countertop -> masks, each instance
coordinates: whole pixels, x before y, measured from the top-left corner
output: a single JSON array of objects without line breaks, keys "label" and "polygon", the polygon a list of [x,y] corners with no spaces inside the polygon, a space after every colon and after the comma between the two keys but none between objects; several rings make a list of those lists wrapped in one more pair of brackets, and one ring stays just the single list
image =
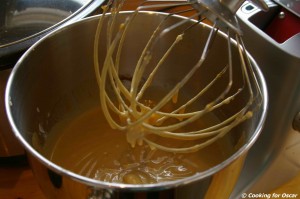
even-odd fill
[{"label": "countertop", "polygon": [[38,185],[30,168],[26,160],[26,156],[24,155],[22,156],[14,157],[10,157],[0,158],[0,198],[3,199],[46,199],[42,192]]}]

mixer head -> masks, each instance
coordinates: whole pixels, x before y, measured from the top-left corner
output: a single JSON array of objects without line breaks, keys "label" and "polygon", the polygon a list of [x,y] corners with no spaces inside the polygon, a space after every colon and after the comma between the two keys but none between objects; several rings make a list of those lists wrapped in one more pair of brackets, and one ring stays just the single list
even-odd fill
[{"label": "mixer head", "polygon": [[[148,1],[144,3],[133,12],[130,17],[121,23],[117,22],[119,13],[123,2],[111,1],[103,9],[103,14],[99,22],[95,37],[94,50],[95,54],[94,63],[96,75],[99,87],[101,107],[106,118],[111,127],[126,132],[128,142],[133,146],[146,143],[152,148],[172,152],[185,153],[194,152],[210,145],[223,137],[234,128],[246,120],[250,119],[262,100],[262,94],[240,35],[242,35],[235,17],[236,6],[225,6],[223,2],[203,0],[180,3],[174,3],[160,4],[156,1]],[[155,76],[159,76],[160,71],[166,61],[180,43],[184,41],[186,33],[206,18],[212,21],[213,26],[210,30],[197,62],[169,90],[157,99],[153,100],[151,95],[146,96],[147,90],[151,89]],[[143,49],[130,77],[124,78],[121,74],[121,58],[124,42],[129,34],[128,30],[140,11],[156,8],[163,8],[190,4],[193,8],[167,15],[153,32]],[[219,34],[219,28],[225,31],[227,40],[227,48],[221,49],[228,57],[228,63],[208,81],[206,85],[187,99],[178,101],[178,94],[182,93],[189,81],[205,63],[210,51],[214,48],[214,40]],[[247,92],[247,101],[232,114],[216,123],[197,129],[185,128],[193,125],[214,111],[235,102],[242,94]],[[98,50],[99,40],[106,14],[112,6],[108,21],[107,36],[107,50],[104,62],[99,64]],[[156,63],[151,62],[156,47],[167,38],[169,33],[175,31],[188,22],[190,25],[183,27],[174,40]],[[165,25],[172,15],[192,10],[196,10],[195,14],[171,25]],[[220,92],[207,102],[204,98],[214,87],[223,77],[227,78],[226,84]],[[232,62],[232,31],[236,41],[236,45],[241,65],[235,66]],[[241,79],[241,84],[233,89],[234,79],[233,75],[234,67],[239,67]],[[187,142],[192,141],[190,145],[169,146],[165,138]],[[193,104],[200,104],[205,101],[204,105],[195,109]],[[191,18],[199,17],[200,19],[191,23]],[[164,138],[162,142],[158,141],[158,137]],[[239,5],[243,2],[233,2]]]},{"label": "mixer head", "polygon": [[[221,27],[227,27],[231,29],[235,32],[241,35],[242,33],[237,20],[236,18],[236,14],[237,10],[241,7],[245,0],[223,0],[225,1],[217,0],[191,0],[190,2],[194,4],[192,5],[196,8],[195,9],[201,12],[205,11],[204,14],[210,21],[218,21],[218,26]],[[254,0],[253,3],[259,8],[265,11],[269,10],[266,4],[263,0]]]},{"label": "mixer head", "polygon": [[[146,0],[142,4],[138,9],[139,10],[151,9],[156,8],[164,8],[165,11],[168,7],[170,8],[178,6],[184,6],[188,5],[192,6],[197,13],[197,15],[203,15],[208,19],[213,22],[218,21],[218,27],[230,28],[235,32],[241,35],[242,33],[236,18],[236,12],[246,0],[189,0],[185,1],[185,0],[180,1],[176,0],[172,1],[168,0]],[[252,3],[260,9],[264,11],[268,11],[268,7],[264,0],[251,0],[251,4]],[[191,10],[180,11],[182,12],[186,12]],[[150,3],[151,5],[146,6]]]}]

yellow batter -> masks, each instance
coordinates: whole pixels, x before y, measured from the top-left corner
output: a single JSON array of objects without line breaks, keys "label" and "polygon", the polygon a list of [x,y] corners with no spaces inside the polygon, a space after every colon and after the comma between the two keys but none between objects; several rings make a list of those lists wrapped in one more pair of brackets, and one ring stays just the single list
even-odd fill
[{"label": "yellow batter", "polygon": [[111,129],[103,115],[100,108],[93,108],[73,118],[67,123],[58,125],[53,129],[44,146],[44,154],[53,162],[67,169],[87,177],[109,182],[116,182],[134,184],[146,184],[174,180],[186,177],[209,168],[225,159],[232,150],[229,143],[228,139],[222,139],[214,144],[204,149],[194,153],[184,154],[177,154],[156,150],[151,150],[149,146],[145,145],[132,148],[126,140],[126,133],[116,130]]}]

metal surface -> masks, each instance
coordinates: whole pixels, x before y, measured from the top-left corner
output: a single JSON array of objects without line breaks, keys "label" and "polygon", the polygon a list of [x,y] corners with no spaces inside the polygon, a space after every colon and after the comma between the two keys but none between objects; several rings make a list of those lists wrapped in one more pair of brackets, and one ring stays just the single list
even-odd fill
[{"label": "metal surface", "polygon": [[[219,21],[218,27],[222,28],[223,26],[228,27],[240,35],[242,34],[242,31],[239,26],[238,22],[236,18],[236,12],[245,1],[246,0],[197,0],[197,4],[194,4],[195,8],[201,12],[203,8],[209,11],[202,14],[204,15],[210,20],[214,22],[217,18]],[[268,7],[264,1],[262,0],[253,0],[254,3],[262,9],[266,11]]]},{"label": "metal surface", "polygon": [[[270,8],[269,12],[264,13],[249,3],[244,4],[237,14],[240,20],[241,27],[244,33],[244,39],[247,50],[250,52],[258,63],[265,77],[270,97],[268,115],[265,126],[259,139],[250,151],[245,164],[245,168],[238,183],[235,196],[238,197],[240,192],[252,191],[258,193],[266,193],[270,191],[290,179],[300,171],[300,164],[299,160],[300,150],[300,134],[292,128],[295,115],[299,112],[300,106],[300,37],[300,33],[293,36],[283,43],[278,43],[270,37],[263,31],[270,20],[276,16],[279,6],[269,1],[268,3]],[[244,8],[250,5],[253,9],[245,11]]]},{"label": "metal surface", "polygon": [[1,0],[0,7],[0,96],[1,100],[0,107],[0,157],[7,157],[19,155],[23,155],[24,151],[15,138],[8,123],[4,108],[4,91],[10,70],[21,56],[31,45],[50,32],[65,25],[73,22],[89,15],[95,11],[105,0],[21,0]]},{"label": "metal surface", "polygon": [[6,66],[6,67],[10,64],[14,64],[16,60],[20,55],[25,50],[44,35],[65,24],[70,23],[87,16],[100,6],[105,0],[67,0],[63,1],[59,0],[2,0],[0,4],[0,68]]},{"label": "metal surface", "polygon": [[300,1],[298,0],[273,0],[276,2],[280,5],[284,7],[285,8],[299,17],[300,17]]},{"label": "metal surface", "polygon": [[5,110],[4,99],[4,95],[5,91],[6,83],[9,77],[11,70],[12,69],[8,69],[6,70],[0,71],[0,92],[1,96],[0,96],[2,100],[0,100],[0,151],[0,157],[16,156],[24,153],[24,149],[23,148],[15,137],[13,133],[9,124]]},{"label": "metal surface", "polygon": [[91,0],[73,1],[60,1],[42,0],[38,1],[10,0],[5,0],[1,2],[1,14],[2,14],[0,27],[1,31],[0,36],[0,47],[10,45],[21,40],[25,38],[30,37],[37,33],[42,31],[56,24],[65,19],[80,8]]},{"label": "metal surface", "polygon": [[200,12],[204,9],[208,10],[209,11],[204,13],[207,18],[211,21],[215,21],[220,18],[219,22],[218,27],[222,28],[223,27],[228,27],[241,36],[242,32],[239,25],[234,13],[231,12],[226,6],[222,4],[217,0],[212,0],[214,1],[208,0],[198,0],[196,5],[194,5],[196,9],[200,11]]},{"label": "metal surface", "polygon": [[[251,120],[236,130],[245,132],[245,143],[238,147],[234,153],[223,162],[207,170],[184,179],[154,184],[135,185],[101,182],[78,175],[55,164],[46,158],[33,146],[32,139],[33,133],[37,133],[41,147],[52,127],[71,111],[75,111],[83,106],[89,96],[88,104],[98,105],[98,88],[93,68],[93,44],[96,25],[99,19],[98,17],[92,17],[66,27],[42,39],[27,51],[22,57],[13,70],[8,83],[6,95],[6,108],[13,129],[16,135],[28,152],[32,167],[43,190],[49,198],[83,198],[97,196],[110,195],[111,198],[134,198],[138,196],[162,198],[223,198],[229,195],[234,186],[236,179],[243,164],[245,155],[258,136],[266,115],[267,101],[266,89],[263,78],[255,62],[250,58],[262,90],[264,101]],[[146,13],[138,15],[131,27],[137,27],[139,31],[134,28],[128,41],[123,48],[128,58],[122,65],[125,75],[140,56],[132,53],[133,48],[141,48],[148,39],[143,39],[160,23],[164,16],[157,13]],[[191,36],[187,38],[187,46],[178,49],[178,53],[191,56],[177,56],[170,60],[170,68],[166,68],[162,78],[166,80],[176,78],[183,71],[190,68],[181,66],[194,60],[196,46],[205,42],[210,28],[203,24],[197,24],[190,32]],[[228,58],[218,49],[212,50],[213,55],[206,61],[222,69]],[[199,78],[196,74],[187,86],[191,87],[185,91],[192,91],[199,86]],[[227,44],[225,37],[218,34],[215,45],[226,48]],[[231,136],[233,143],[237,141],[242,134],[234,132]],[[171,15],[169,23],[173,23],[183,18]],[[233,62],[239,62],[239,54],[234,50],[233,55]],[[229,104],[231,108],[222,110],[222,114],[229,114],[235,107]],[[165,52],[165,47],[170,44],[160,43],[161,51]],[[206,78],[212,75],[213,69],[204,73]],[[105,52],[100,50],[100,59],[105,58]],[[101,38],[100,44],[104,45],[106,36]],[[236,81],[243,81],[237,77]],[[154,83],[161,85],[160,81]],[[222,80],[219,86],[223,85]],[[140,29],[141,25],[145,28]]]}]

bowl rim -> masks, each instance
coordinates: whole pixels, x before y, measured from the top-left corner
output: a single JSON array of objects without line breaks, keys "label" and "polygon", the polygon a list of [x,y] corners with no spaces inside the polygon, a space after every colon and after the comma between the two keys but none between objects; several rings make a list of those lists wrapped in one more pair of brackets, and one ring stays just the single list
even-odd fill
[{"label": "bowl rim", "polygon": [[88,1],[79,2],[82,4],[78,9],[73,11],[70,15],[54,24],[48,27],[34,33],[12,41],[6,43],[0,44],[0,71],[8,68],[12,68],[16,61],[18,57],[28,49],[36,42],[43,37],[52,32],[64,26],[68,25],[86,17],[97,10],[106,0],[90,0]]},{"label": "bowl rim", "polygon": [[[89,21],[96,20],[101,16],[101,14],[82,19],[66,26],[57,29],[41,39],[28,49],[17,62],[12,71],[8,80],[5,93],[5,107],[9,122],[14,133],[17,138],[29,153],[45,166],[50,169],[61,175],[69,177],[74,180],[93,187],[108,189],[124,189],[132,191],[159,190],[171,188],[189,184],[209,177],[223,169],[248,152],[248,151],[258,138],[265,122],[268,108],[268,96],[266,83],[262,73],[257,64],[248,52],[251,63],[257,76],[257,80],[261,87],[262,96],[261,115],[255,131],[246,143],[239,149],[225,160],[218,164],[202,172],[199,172],[191,176],[182,179],[152,184],[144,184],[140,185],[106,182],[93,179],[77,174],[58,165],[52,162],[35,150],[25,139],[20,132],[14,121],[14,119],[11,113],[11,103],[12,105],[10,94],[11,90],[16,74],[22,65],[22,61],[32,53],[37,46],[42,45],[45,40],[56,34],[63,32],[72,26],[76,26],[82,23],[89,23]],[[140,13],[147,15],[168,15],[168,13],[164,13],[151,11],[140,11]],[[176,15],[172,15],[172,17],[187,19],[187,17]],[[122,11],[121,14],[128,14],[134,11]],[[211,27],[211,26],[204,24],[206,26]]]}]

